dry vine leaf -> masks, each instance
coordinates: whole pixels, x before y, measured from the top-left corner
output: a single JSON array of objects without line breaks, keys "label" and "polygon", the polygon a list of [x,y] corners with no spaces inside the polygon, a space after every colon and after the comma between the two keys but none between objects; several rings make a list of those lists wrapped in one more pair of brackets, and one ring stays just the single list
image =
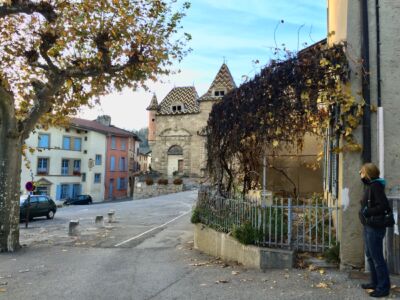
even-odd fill
[{"label": "dry vine leaf", "polygon": [[215,283],[219,284],[220,283],[227,283],[230,281],[223,279],[219,279],[221,280],[217,280]]},{"label": "dry vine leaf", "polygon": [[324,282],[321,282],[316,285],[317,288],[321,288],[328,289],[329,287],[329,285],[328,284]]}]

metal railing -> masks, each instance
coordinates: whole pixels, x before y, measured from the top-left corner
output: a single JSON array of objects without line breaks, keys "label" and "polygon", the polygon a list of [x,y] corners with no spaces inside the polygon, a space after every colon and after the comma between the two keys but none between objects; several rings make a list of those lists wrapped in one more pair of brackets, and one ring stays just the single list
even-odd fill
[{"label": "metal railing", "polygon": [[334,226],[337,222],[339,208],[329,206],[319,197],[314,197],[307,199],[294,199],[286,197],[273,197],[262,203],[256,199],[241,199],[237,197],[222,197],[208,187],[200,187],[196,208],[201,222],[217,230],[228,233],[243,226],[251,228],[254,235],[254,244],[262,246],[316,252],[322,252],[336,244],[338,240],[336,231]]}]

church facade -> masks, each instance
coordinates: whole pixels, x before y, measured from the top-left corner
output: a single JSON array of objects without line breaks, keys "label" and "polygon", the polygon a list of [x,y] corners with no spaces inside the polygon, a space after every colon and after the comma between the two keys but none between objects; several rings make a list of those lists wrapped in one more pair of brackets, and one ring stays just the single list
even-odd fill
[{"label": "church facade", "polygon": [[206,161],[206,138],[204,131],[211,110],[214,103],[218,102],[224,95],[236,87],[235,83],[227,65],[224,63],[221,67],[208,90],[205,94],[200,97],[194,87],[174,87],[159,104],[155,94],[148,107],[149,127],[148,141],[152,152],[152,169],[161,173],[166,176],[170,177],[176,175],[186,175],[192,177],[202,177],[205,175]]}]

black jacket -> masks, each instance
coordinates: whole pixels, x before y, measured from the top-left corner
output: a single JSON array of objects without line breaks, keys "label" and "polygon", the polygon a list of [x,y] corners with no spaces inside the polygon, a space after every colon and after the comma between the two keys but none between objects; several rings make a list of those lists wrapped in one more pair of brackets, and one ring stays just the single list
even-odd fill
[{"label": "black jacket", "polygon": [[[384,190],[384,185],[378,181],[374,181],[368,184],[366,189],[365,189],[363,197],[361,201],[361,209],[367,208],[366,212],[364,213],[366,217],[373,216],[384,215],[386,210],[390,208],[389,203]],[[368,203],[369,198],[370,198],[370,202]]]}]

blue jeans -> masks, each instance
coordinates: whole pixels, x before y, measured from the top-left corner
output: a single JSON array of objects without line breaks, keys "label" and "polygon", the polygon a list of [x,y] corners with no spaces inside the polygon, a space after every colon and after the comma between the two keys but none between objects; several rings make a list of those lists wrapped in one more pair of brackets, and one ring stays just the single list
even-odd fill
[{"label": "blue jeans", "polygon": [[390,282],[389,273],[386,262],[383,255],[383,239],[386,232],[386,228],[374,228],[367,225],[364,228],[365,254],[370,268],[371,279],[371,283],[376,287],[375,290],[381,292],[385,292],[389,291],[391,286]]}]

